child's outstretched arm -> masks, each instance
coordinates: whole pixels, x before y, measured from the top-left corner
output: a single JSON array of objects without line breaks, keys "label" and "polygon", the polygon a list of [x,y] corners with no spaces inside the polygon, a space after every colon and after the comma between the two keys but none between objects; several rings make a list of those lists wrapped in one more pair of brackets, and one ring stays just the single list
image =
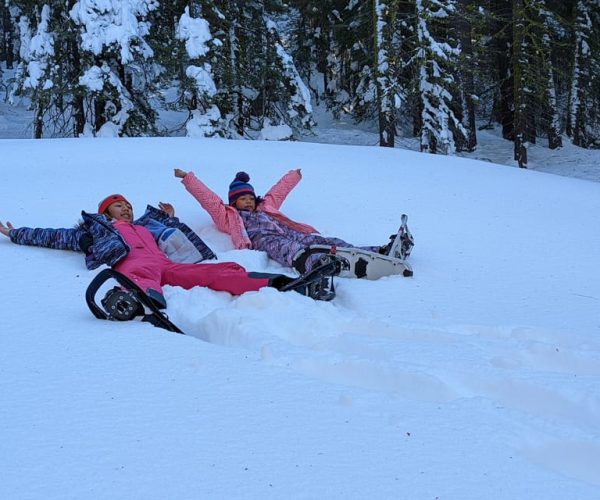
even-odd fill
[{"label": "child's outstretched arm", "polygon": [[174,172],[175,177],[181,178],[183,184],[186,189],[201,205],[210,215],[218,229],[229,234],[230,230],[227,220],[226,207],[221,198],[197,178],[193,172],[187,172],[175,167]]},{"label": "child's outstretched arm", "polygon": [[11,239],[13,243],[22,245],[43,247],[62,250],[83,251],[80,245],[80,240],[86,232],[83,228],[60,228],[56,229],[50,228],[32,228],[26,227],[14,228],[8,221],[6,227],[0,222],[0,232]]},{"label": "child's outstretched arm", "polygon": [[301,170],[298,169],[288,171],[269,191],[268,191],[264,198],[266,204],[273,206],[274,208],[279,209],[292,189],[299,183],[302,177]]}]

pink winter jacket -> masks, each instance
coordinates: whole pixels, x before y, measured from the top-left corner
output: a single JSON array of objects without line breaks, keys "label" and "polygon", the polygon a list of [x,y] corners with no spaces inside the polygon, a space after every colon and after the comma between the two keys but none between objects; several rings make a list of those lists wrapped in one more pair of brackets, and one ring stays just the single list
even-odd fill
[{"label": "pink winter jacket", "polygon": [[[209,214],[219,230],[231,235],[234,245],[237,249],[252,248],[252,245],[237,209],[224,203],[219,196],[212,191],[195,176],[193,172],[189,172],[182,180],[185,187]],[[291,170],[282,177],[268,192],[261,203],[257,206],[256,210],[262,211],[270,215],[282,223],[300,232],[308,234],[313,233],[319,233],[316,229],[309,225],[293,221],[278,210],[289,193],[301,181],[301,174],[296,170]]]}]

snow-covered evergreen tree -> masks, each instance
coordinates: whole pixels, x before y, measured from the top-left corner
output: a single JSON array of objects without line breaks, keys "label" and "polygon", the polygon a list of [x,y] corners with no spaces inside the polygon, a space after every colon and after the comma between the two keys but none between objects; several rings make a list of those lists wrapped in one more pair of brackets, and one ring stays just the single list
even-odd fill
[{"label": "snow-covered evergreen tree", "polygon": [[534,4],[539,13],[540,25],[541,50],[539,50],[540,62],[540,74],[542,82],[545,81],[540,94],[543,109],[542,120],[548,139],[548,145],[550,149],[555,149],[562,146],[561,127],[559,113],[555,79],[555,72],[552,61],[552,46],[553,40],[557,38],[555,34],[557,28],[560,29],[560,24],[555,16],[548,8],[546,0],[535,0]]},{"label": "snow-covered evergreen tree", "polygon": [[340,41],[348,30],[344,29],[345,21],[342,15],[348,5],[347,0],[294,0],[290,3],[296,11],[291,30],[293,45],[292,55],[300,74],[311,90],[317,104],[322,96],[326,99],[329,108],[337,115],[341,108],[348,101],[348,94],[344,87],[343,78],[344,50],[340,46]]},{"label": "snow-covered evergreen tree", "polygon": [[22,0],[13,4],[20,14],[17,29],[19,33],[19,61],[11,96],[13,102],[19,97],[24,96],[29,98],[34,112],[33,129],[33,137],[38,138],[45,134],[56,135],[67,134],[71,118],[70,100],[71,82],[69,75],[69,59],[64,41],[68,30],[61,22],[65,15],[64,4],[58,0],[49,0],[41,4],[27,0]]},{"label": "snow-covered evergreen tree", "polygon": [[484,13],[478,36],[487,50],[481,50],[480,55],[485,80],[481,86],[490,85],[494,89],[493,100],[491,106],[493,114],[492,119],[501,125],[503,138],[512,141],[514,140],[514,84],[513,61],[513,2],[504,0],[491,0],[488,10]]},{"label": "snow-covered evergreen tree", "polygon": [[70,16],[79,28],[83,65],[80,84],[88,90],[87,106],[89,110],[86,119],[87,130],[91,133],[102,136],[128,135],[133,136],[156,133],[155,126],[156,113],[147,97],[154,77],[151,61],[153,52],[146,39],[150,27],[146,20],[149,13],[160,5],[157,0],[77,0],[71,9]]},{"label": "snow-covered evergreen tree", "polygon": [[[355,121],[374,121],[379,127],[380,145],[393,147],[396,133],[396,111],[405,99],[407,93],[400,76],[400,59],[402,51],[406,50],[403,37],[398,28],[398,14],[401,2],[394,0],[345,0],[344,2],[326,1],[328,7],[311,7],[319,14],[313,17],[320,23],[317,31],[321,37],[325,32],[331,40],[327,57],[318,59],[315,65],[318,70],[324,73],[324,97],[328,108],[338,117],[343,113],[349,114]],[[325,19],[329,24],[322,24]]]},{"label": "snow-covered evergreen tree", "polygon": [[278,2],[259,0],[244,1],[240,0],[201,1],[202,16],[208,24],[212,38],[208,52],[204,55],[202,68],[207,72],[210,67],[210,74],[217,92],[210,97],[210,106],[203,106],[211,123],[217,119],[219,123],[213,123],[215,132],[228,137],[257,138],[263,129],[282,131],[286,128],[285,139],[312,126],[310,95],[296,68],[286,48],[273,17],[284,7]]},{"label": "snow-covered evergreen tree", "polygon": [[34,135],[144,135],[178,132],[160,130],[156,124],[158,107],[190,112],[185,124],[188,134],[237,138],[291,138],[312,127],[311,98],[325,102],[334,116],[347,115],[379,127],[381,145],[393,146],[395,133],[419,136],[423,150],[448,153],[476,147],[476,118],[501,123],[503,138],[515,141],[515,159],[525,167],[528,144],[546,136],[550,147],[559,147],[564,126],[575,144],[592,148],[600,143],[600,0],[485,0],[286,0],[122,0],[0,0],[0,61],[9,66],[11,53],[18,64],[11,95],[29,98],[35,113]]},{"label": "snow-covered evergreen tree", "polygon": [[[215,104],[214,100],[217,90],[213,77],[212,68],[209,62],[209,53],[210,49],[208,45],[212,38],[208,21],[201,17],[191,17],[190,12],[190,7],[188,4],[179,20],[177,26],[177,38],[185,43],[185,51],[189,59],[185,69],[185,77],[182,88],[186,89],[188,108],[190,112],[190,117],[186,124],[187,135],[194,137],[200,136],[205,137],[211,137],[215,135],[225,135],[224,125],[219,108]],[[200,5],[195,5],[194,13],[200,15],[202,11]]]},{"label": "snow-covered evergreen tree", "polygon": [[600,55],[598,51],[598,41],[594,36],[598,37],[598,28],[600,4],[597,0],[578,0],[575,11],[574,34],[574,53],[567,125],[567,133],[575,145],[586,147],[593,145],[600,145],[600,110],[598,88],[598,81],[600,73]]},{"label": "snow-covered evergreen tree", "polygon": [[458,44],[451,44],[447,36],[448,18],[456,12],[456,6],[453,0],[442,2],[438,0],[416,0],[418,50],[417,55],[421,126],[420,138],[421,150],[432,153],[453,154],[456,150],[456,136],[460,134],[464,137],[467,135],[457,111],[460,107],[456,100],[456,80],[453,73],[456,69],[456,62],[460,53]]},{"label": "snow-covered evergreen tree", "polygon": [[11,103],[24,96],[30,99],[34,114],[33,137],[78,135],[83,129],[81,115],[83,111],[81,104],[81,94],[78,90],[78,79],[80,72],[77,38],[68,15],[67,6],[63,0],[47,0],[41,3],[30,0],[11,0],[11,15],[20,17],[16,30],[19,34],[19,64],[16,71],[11,93]]},{"label": "snow-covered evergreen tree", "polygon": [[333,41],[327,61],[326,69],[328,73],[327,86],[325,90],[325,97],[328,108],[338,117],[343,113],[351,116],[356,122],[377,120],[378,116],[374,105],[376,93],[373,65],[377,63],[377,57],[374,52],[374,38],[376,20],[373,14],[374,0],[345,0],[342,5],[337,5],[329,17],[329,21],[333,27],[331,33]]},{"label": "snow-covered evergreen tree", "polygon": [[373,66],[374,72],[375,95],[379,129],[379,146],[394,147],[396,117],[395,112],[405,98],[402,92],[398,92],[398,84],[395,71],[394,57],[396,48],[394,42],[397,38],[395,28],[397,9],[397,0],[373,0],[373,17],[374,39],[373,48],[374,62]]},{"label": "snow-covered evergreen tree", "polygon": [[266,100],[265,115],[266,121],[263,126],[270,126],[274,123],[279,126],[286,125],[290,128],[289,138],[291,138],[293,130],[298,131],[310,130],[314,124],[312,117],[312,108],[310,91],[298,72],[293,59],[285,48],[276,24],[267,17],[265,21],[267,32],[267,63],[275,72],[269,74],[273,80],[264,82],[264,92]]},{"label": "snow-covered evergreen tree", "polygon": [[[30,37],[27,18],[22,18],[21,24],[24,35],[22,39],[22,50],[23,63],[26,67],[22,88],[31,91],[34,108],[34,138],[41,138],[44,126],[44,116],[50,103],[50,93],[53,86],[54,68],[52,61],[54,57],[54,43],[53,36],[49,31],[50,9],[49,5],[42,5],[39,22],[34,35]],[[28,40],[28,46],[23,46]]]},{"label": "snow-covered evergreen tree", "polygon": [[473,21],[476,4],[471,0],[458,0],[457,5],[458,12],[453,18],[460,45],[460,53],[456,75],[458,82],[460,96],[462,124],[467,133],[466,142],[458,144],[458,150],[474,151],[477,145],[476,124],[476,114],[475,75],[477,67],[473,45]]},{"label": "snow-covered evergreen tree", "polygon": [[531,103],[533,96],[533,89],[530,75],[532,62],[529,57],[531,49],[526,30],[526,19],[527,7],[524,0],[515,0],[513,8],[513,24],[514,41],[513,45],[514,57],[513,61],[514,83],[514,97],[515,101],[514,116],[514,158],[518,163],[519,167],[526,168],[528,161],[528,145],[531,139],[528,121],[533,119]]}]

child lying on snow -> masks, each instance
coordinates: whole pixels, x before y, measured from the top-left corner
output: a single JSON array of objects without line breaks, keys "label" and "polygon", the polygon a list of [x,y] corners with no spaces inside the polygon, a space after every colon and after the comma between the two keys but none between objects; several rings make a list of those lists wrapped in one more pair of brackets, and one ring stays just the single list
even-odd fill
[{"label": "child lying on snow", "polygon": [[227,262],[212,264],[199,264],[202,260],[216,258],[209,247],[187,226],[174,217],[174,208],[169,204],[159,203],[160,210],[150,206],[143,216],[134,221],[132,206],[122,195],[114,194],[100,201],[97,214],[82,212],[83,221],[76,228],[14,228],[9,221],[6,226],[0,222],[0,232],[18,244],[86,252],[86,265],[90,270],[105,264],[128,277],[147,293],[161,307],[166,307],[161,285],[180,286],[187,289],[197,286],[204,286],[217,291],[227,291],[235,296],[267,286],[279,288],[293,280],[287,276],[262,273],[249,273],[237,263]]},{"label": "child lying on snow", "polygon": [[[356,247],[339,238],[321,236],[312,226],[294,221],[283,214],[279,209],[290,192],[299,182],[302,177],[300,169],[288,171],[263,197],[256,197],[253,186],[249,183],[250,177],[244,172],[239,172],[229,187],[229,204],[225,205],[219,196],[212,191],[192,173],[176,168],[174,172],[175,177],[181,178],[184,186],[210,215],[218,229],[230,235],[236,248],[251,248],[266,252],[270,258],[284,265],[293,267],[294,259],[297,254],[311,245],[325,245],[342,247]],[[359,248],[387,255],[391,242],[385,246],[368,246]],[[320,259],[319,254],[313,254],[306,260],[305,270],[310,271]]]}]

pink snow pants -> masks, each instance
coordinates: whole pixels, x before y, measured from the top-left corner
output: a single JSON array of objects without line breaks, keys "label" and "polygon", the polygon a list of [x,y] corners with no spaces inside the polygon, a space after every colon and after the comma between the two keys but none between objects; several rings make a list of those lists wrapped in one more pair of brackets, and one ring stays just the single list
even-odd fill
[{"label": "pink snow pants", "polygon": [[162,294],[162,285],[178,286],[187,289],[197,286],[203,286],[218,291],[225,291],[235,295],[240,295],[249,291],[255,291],[268,285],[268,279],[251,278],[243,267],[236,263],[230,262],[211,264],[181,264],[170,261],[158,247],[152,235],[145,227],[120,221],[116,221],[114,225],[130,248],[129,254],[113,268],[133,281],[143,290],[153,289]]}]

